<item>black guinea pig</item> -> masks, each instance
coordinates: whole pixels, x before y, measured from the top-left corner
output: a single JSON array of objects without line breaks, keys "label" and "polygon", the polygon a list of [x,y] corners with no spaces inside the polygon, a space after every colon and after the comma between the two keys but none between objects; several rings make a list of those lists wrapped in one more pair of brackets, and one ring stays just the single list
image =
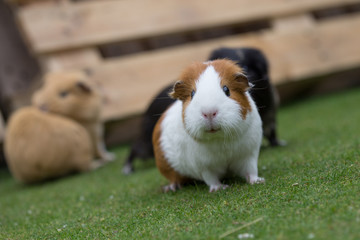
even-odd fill
[{"label": "black guinea pig", "polygon": [[147,109],[142,118],[140,134],[136,141],[132,145],[130,153],[126,160],[125,164],[123,168],[123,174],[131,174],[134,170],[133,162],[135,158],[145,159],[154,157],[153,147],[152,142],[152,133],[156,123],[162,114],[175,100],[170,98],[169,94],[173,87],[173,83],[161,90],[161,91],[154,99],[150,104]]},{"label": "black guinea pig", "polygon": [[280,146],[286,144],[277,138],[276,121],[276,114],[279,103],[279,98],[276,89],[271,83],[269,76],[269,68],[267,59],[260,50],[253,48],[220,48],[213,51],[208,60],[224,59],[225,58],[236,62],[244,71],[250,82],[253,86],[250,90],[250,94],[257,106],[262,122],[263,134],[268,140],[271,146]]},{"label": "black guinea pig", "polygon": [[[276,127],[276,114],[279,101],[276,90],[271,83],[269,77],[268,62],[265,56],[260,50],[253,48],[219,48],[212,51],[208,60],[227,59],[234,61],[244,70],[247,77],[252,86],[250,94],[257,106],[263,125],[263,133],[266,139],[268,139],[270,146],[280,146],[285,144],[278,139]],[[128,174],[134,172],[133,161],[136,158],[146,159],[154,157],[152,142],[152,133],[156,123],[162,114],[175,100],[168,96],[169,92],[173,89],[173,83],[163,89],[153,100],[144,114],[141,125],[141,133],[139,137],[132,146],[128,157],[123,168],[123,173]]]}]

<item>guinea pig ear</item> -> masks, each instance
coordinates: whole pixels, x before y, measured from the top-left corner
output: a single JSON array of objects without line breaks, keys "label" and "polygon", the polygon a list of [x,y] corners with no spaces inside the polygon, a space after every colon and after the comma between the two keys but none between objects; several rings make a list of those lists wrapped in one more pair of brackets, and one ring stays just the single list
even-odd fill
[{"label": "guinea pig ear", "polygon": [[169,94],[170,97],[174,99],[176,99],[185,100],[186,98],[187,90],[185,85],[184,82],[180,81],[178,81],[174,84],[173,89]]},{"label": "guinea pig ear", "polygon": [[81,81],[79,81],[76,83],[76,87],[78,88],[85,93],[91,93],[92,91],[92,90],[89,85],[88,86],[85,82]]},{"label": "guinea pig ear", "polygon": [[252,84],[250,83],[249,82],[247,76],[243,73],[239,72],[235,74],[235,79],[240,85],[241,83],[241,88],[245,90],[243,91],[246,91],[250,89]]}]

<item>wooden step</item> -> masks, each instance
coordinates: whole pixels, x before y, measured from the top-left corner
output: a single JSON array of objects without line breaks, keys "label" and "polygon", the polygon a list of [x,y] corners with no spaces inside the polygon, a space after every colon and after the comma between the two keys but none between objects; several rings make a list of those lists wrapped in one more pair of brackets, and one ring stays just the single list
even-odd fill
[{"label": "wooden step", "polygon": [[212,28],[219,26],[244,23],[260,19],[272,19],[292,15],[300,14],[324,8],[334,7],[349,4],[359,3],[359,0],[304,0],[300,1],[278,0],[195,0],[190,1],[176,0],[159,0],[155,1],[143,0],[104,0],[102,1],[82,1],[78,2],[64,1],[51,1],[47,4],[32,4],[18,9],[19,21],[28,40],[34,52],[38,54],[111,43],[179,32],[184,32],[197,29]]}]

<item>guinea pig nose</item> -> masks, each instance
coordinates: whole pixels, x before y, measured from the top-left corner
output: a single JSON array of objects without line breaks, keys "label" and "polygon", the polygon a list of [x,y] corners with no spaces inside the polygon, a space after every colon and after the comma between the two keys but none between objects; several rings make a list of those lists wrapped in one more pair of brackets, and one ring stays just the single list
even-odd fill
[{"label": "guinea pig nose", "polygon": [[203,117],[207,119],[211,120],[216,117],[216,116],[218,113],[218,111],[217,110],[214,110],[210,111],[202,112]]}]

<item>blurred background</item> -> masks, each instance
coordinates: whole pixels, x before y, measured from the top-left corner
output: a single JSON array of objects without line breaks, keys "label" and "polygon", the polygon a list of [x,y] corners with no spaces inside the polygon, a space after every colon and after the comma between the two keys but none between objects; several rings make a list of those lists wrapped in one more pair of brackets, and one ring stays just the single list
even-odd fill
[{"label": "blurred background", "polygon": [[180,72],[185,66],[194,61],[205,61],[213,49],[220,47],[256,47],[264,51],[269,60],[272,81],[278,89],[282,104],[316,94],[322,94],[360,85],[360,0],[160,0],[0,0],[0,144],[2,144],[6,122],[13,111],[21,106],[28,105],[31,95],[41,84],[42,74],[51,71],[66,71],[74,69],[85,69],[89,71],[106,96],[103,117],[106,123],[106,141],[110,146],[131,141],[138,134],[140,115],[161,88],[175,81]]}]

